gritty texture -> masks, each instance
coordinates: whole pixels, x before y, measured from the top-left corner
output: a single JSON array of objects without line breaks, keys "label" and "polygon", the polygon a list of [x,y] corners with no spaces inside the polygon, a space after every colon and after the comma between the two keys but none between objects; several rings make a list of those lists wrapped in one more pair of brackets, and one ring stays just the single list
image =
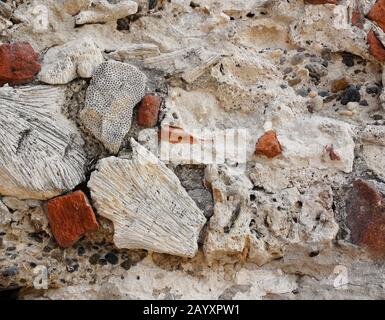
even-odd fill
[{"label": "gritty texture", "polygon": [[[56,0],[0,1],[0,40],[3,45],[27,42],[40,57],[38,63],[49,66],[61,76],[59,57],[87,37],[92,37],[94,50],[80,63],[71,49],[69,66],[71,82],[40,89],[37,77],[31,79],[31,88],[1,88],[16,94],[1,98],[0,128],[7,150],[1,157],[0,174],[8,192],[0,191],[0,288],[25,299],[384,299],[384,273],[383,201],[385,194],[385,94],[383,0],[289,0],[202,0],[136,1]],[[70,247],[62,248],[56,241],[45,210],[49,200],[80,190],[89,198],[99,225],[98,230],[86,233]],[[143,128],[138,123],[139,103],[147,93],[162,98],[155,127]],[[54,116],[45,110],[40,112],[42,105],[56,106],[50,93],[60,89],[65,93]],[[258,141],[268,132],[272,132],[268,149],[271,157],[255,152]],[[9,105],[20,104],[21,111],[9,120]],[[9,168],[19,170],[9,180]],[[149,158],[163,163],[155,165],[148,163]],[[35,140],[34,131],[45,141]],[[32,134],[22,131],[33,126]],[[9,181],[19,181],[17,186],[9,185]],[[34,94],[44,91],[44,99]],[[98,66],[100,54],[105,61]],[[132,232],[122,232],[128,225]],[[90,80],[86,79],[96,69]]]}]

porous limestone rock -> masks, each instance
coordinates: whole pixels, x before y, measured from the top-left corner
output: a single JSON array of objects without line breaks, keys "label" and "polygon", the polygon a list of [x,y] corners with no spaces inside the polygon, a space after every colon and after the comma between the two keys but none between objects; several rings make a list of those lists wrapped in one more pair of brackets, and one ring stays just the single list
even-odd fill
[{"label": "porous limestone rock", "polygon": [[310,245],[321,247],[330,243],[336,237],[339,227],[335,220],[332,205],[333,198],[331,188],[327,185],[318,183],[310,186],[301,194],[297,188],[289,188],[270,195],[260,191],[253,191],[251,182],[243,173],[239,173],[230,168],[219,168],[212,166],[207,168],[206,179],[212,190],[214,197],[214,214],[210,221],[204,245],[204,251],[209,261],[223,260],[228,261],[240,260],[251,261],[261,265],[283,256],[288,245],[297,245],[305,247]]},{"label": "porous limestone rock", "polygon": [[[346,51],[369,59],[366,42],[366,32],[358,28],[354,28],[350,23],[349,18],[349,10],[347,5],[337,5],[305,6],[303,15],[300,16],[298,20],[293,22],[290,27],[290,36],[293,41],[302,47],[320,51],[326,47],[334,52],[342,52]],[[317,30],[317,37],[314,37],[314,30]]]},{"label": "porous limestone rock", "polygon": [[64,101],[63,89],[45,86],[34,86],[15,89],[9,87],[0,89],[0,123],[0,137],[3,142],[0,147],[0,178],[2,182],[0,189],[0,194],[27,199],[46,199],[70,190],[80,183],[85,179],[86,154],[83,148],[83,141],[77,128],[61,114],[61,108]]},{"label": "porous limestone rock", "polygon": [[[76,16],[87,12],[88,18],[101,10],[91,6],[92,0],[6,0],[12,7],[12,18],[6,13],[0,41],[4,43],[29,42],[36,52],[43,53],[74,40],[90,36],[107,58],[138,66],[148,77],[147,90],[166,99],[159,117],[160,127],[141,130],[135,120],[121,147],[119,161],[130,162],[131,152],[128,136],[135,138],[174,171],[187,193],[210,220],[201,232],[197,242],[203,246],[192,259],[140,250],[120,249],[113,243],[114,226],[111,221],[98,214],[99,230],[84,235],[73,247],[61,248],[54,239],[41,204],[17,200],[14,195],[2,198],[10,213],[5,224],[0,227],[0,290],[21,287],[19,297],[26,299],[188,299],[384,299],[385,269],[382,258],[375,262],[360,237],[383,252],[382,198],[385,194],[383,150],[385,121],[382,71],[382,59],[385,34],[380,27],[381,15],[372,20],[367,17],[378,0],[339,0],[337,5],[328,0],[253,0],[184,0],[156,1],[136,0],[138,12],[115,22],[118,16],[102,17],[105,22],[76,25]],[[75,80],[66,87],[65,114],[75,121],[83,107],[87,81]],[[254,153],[257,140],[272,129],[282,148],[282,154],[271,159]],[[228,155],[222,143],[210,144],[217,133],[229,133]],[[359,178],[373,184],[368,193],[351,186]],[[92,152],[91,167],[108,154],[106,150]],[[113,181],[120,181],[119,188],[126,190],[127,182],[121,174]],[[91,137],[86,136],[88,150],[100,144]],[[103,202],[115,205],[116,197],[112,196]],[[108,0],[109,4],[117,9],[118,0]],[[110,184],[103,184],[105,190],[110,191]],[[114,114],[109,107],[105,115]],[[125,199],[126,192],[118,200]]]},{"label": "porous limestone rock", "polygon": [[196,253],[198,248],[197,244],[199,233],[206,221],[205,217],[181,185],[175,174],[162,163],[152,154],[132,139],[131,143],[133,150],[133,155],[131,160],[112,157],[101,160],[96,171],[92,173],[88,186],[91,191],[91,196],[97,211],[101,215],[111,220],[114,224],[114,242],[118,248],[143,249],[180,256],[193,257]]},{"label": "porous limestone rock", "polygon": [[128,0],[120,0],[116,3],[111,3],[107,0],[92,0],[90,7],[85,10],[81,11],[75,18],[76,24],[78,25],[98,23],[105,23],[112,22],[125,17],[136,13],[138,9],[138,6],[136,2]]},{"label": "porous limestone rock", "polygon": [[71,41],[62,46],[52,48],[45,54],[43,64],[39,76],[39,80],[48,84],[66,84],[79,77],[84,78],[90,78],[95,70],[104,60],[101,51],[91,38],[84,38],[77,40]]},{"label": "porous limestone rock", "polygon": [[130,129],[133,111],[136,104],[141,101],[145,93],[146,76],[134,66],[128,64],[115,61],[108,61],[101,64],[94,72],[90,85],[87,89],[85,105],[84,109],[80,112],[80,119],[82,123],[97,139],[101,141],[108,150],[113,153],[118,152],[123,139]]}]

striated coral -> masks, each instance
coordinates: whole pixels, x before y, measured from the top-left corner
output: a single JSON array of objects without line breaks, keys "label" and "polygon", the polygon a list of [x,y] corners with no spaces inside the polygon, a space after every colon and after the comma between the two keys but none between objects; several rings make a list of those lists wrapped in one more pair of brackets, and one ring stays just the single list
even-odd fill
[{"label": "striated coral", "polygon": [[0,138],[2,142],[0,146],[0,194],[29,199],[46,199],[70,190],[83,181],[85,177],[86,154],[83,148],[84,143],[77,128],[60,113],[64,98],[63,89],[45,86],[34,86],[17,89],[5,88],[0,89]]},{"label": "striated coral", "polygon": [[80,114],[80,119],[82,123],[97,139],[101,141],[110,152],[114,153],[118,152],[123,139],[130,129],[133,111],[134,106],[141,101],[145,92],[146,76],[135,67],[124,63],[113,61],[108,61],[100,65],[95,71],[92,78],[91,83],[87,90],[86,97],[85,107]]},{"label": "striated coral", "polygon": [[111,220],[114,224],[114,242],[118,248],[143,249],[180,256],[193,257],[196,253],[198,248],[197,244],[199,233],[206,221],[204,216],[182,186],[173,172],[169,169],[152,154],[132,139],[133,157],[129,160],[112,157],[101,160],[96,171],[92,173],[88,186],[91,191],[91,197],[99,214]]}]

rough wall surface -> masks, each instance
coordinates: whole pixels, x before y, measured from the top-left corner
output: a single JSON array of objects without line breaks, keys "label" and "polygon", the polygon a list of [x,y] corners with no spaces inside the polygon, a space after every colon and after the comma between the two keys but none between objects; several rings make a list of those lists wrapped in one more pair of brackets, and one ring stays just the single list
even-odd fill
[{"label": "rough wall surface", "polygon": [[[120,0],[9,0],[0,2],[0,78],[4,80],[0,89],[0,226],[0,290],[19,289],[19,299],[385,299],[385,157],[385,68],[385,8],[383,0],[316,0],[194,0]],[[92,228],[80,228],[83,232],[65,235],[77,242],[65,249],[51,230],[59,230],[64,220],[67,230],[76,230],[74,215],[85,214],[95,220]],[[58,201],[72,212],[60,212],[60,219],[47,219],[49,201]],[[143,110],[137,106],[145,94],[160,97],[146,101],[146,127],[139,125]],[[101,66],[120,65],[106,80],[102,72],[95,72]],[[28,53],[12,49],[20,43],[31,48]],[[30,60],[24,54],[35,57],[31,68],[22,67]],[[126,69],[134,70],[141,77],[123,74]],[[79,189],[84,192],[83,203],[77,203]],[[95,101],[107,101],[101,108]]]}]

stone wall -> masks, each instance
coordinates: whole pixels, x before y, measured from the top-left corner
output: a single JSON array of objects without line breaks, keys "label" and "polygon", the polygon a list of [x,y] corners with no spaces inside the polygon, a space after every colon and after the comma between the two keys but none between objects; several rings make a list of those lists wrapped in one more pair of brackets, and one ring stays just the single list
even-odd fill
[{"label": "stone wall", "polygon": [[9,0],[0,2],[0,288],[13,294],[17,290],[19,299],[383,299],[385,294],[384,258],[385,254],[385,95],[383,88],[385,53],[385,1],[381,0],[241,0],[151,0]]}]

